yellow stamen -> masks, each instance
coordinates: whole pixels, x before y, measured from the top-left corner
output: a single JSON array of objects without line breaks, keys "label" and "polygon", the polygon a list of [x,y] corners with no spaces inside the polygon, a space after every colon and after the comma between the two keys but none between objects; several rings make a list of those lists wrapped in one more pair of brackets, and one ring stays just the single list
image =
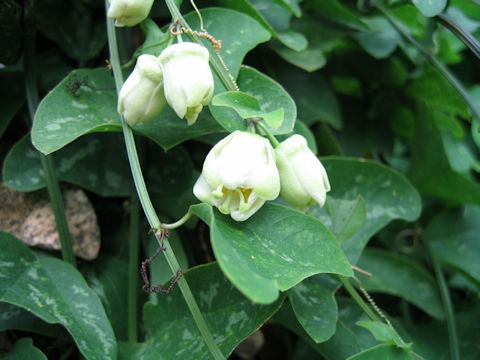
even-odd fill
[{"label": "yellow stamen", "polygon": [[247,202],[248,204],[248,199],[251,193],[252,193],[252,189],[239,188],[239,189],[242,193],[244,197],[246,203]]}]

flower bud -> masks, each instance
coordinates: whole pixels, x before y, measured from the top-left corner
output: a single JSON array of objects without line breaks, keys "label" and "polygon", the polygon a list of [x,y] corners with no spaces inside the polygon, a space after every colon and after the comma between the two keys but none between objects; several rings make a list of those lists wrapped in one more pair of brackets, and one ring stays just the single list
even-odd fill
[{"label": "flower bud", "polygon": [[214,88],[213,77],[208,63],[209,59],[209,54],[206,48],[197,44],[188,42],[184,42],[169,46],[160,54],[159,59],[164,75],[164,84],[165,96],[169,104],[180,118],[187,118],[188,125],[192,125],[196,120],[204,105],[208,104],[213,94]]},{"label": "flower bud", "polygon": [[214,145],[205,160],[202,172],[193,189],[195,195],[199,200],[217,207],[223,214],[230,214],[235,221],[243,221],[247,219],[260,209],[266,200],[273,200],[278,196],[280,189],[280,182],[273,149],[269,141],[261,136],[248,132],[236,131]]},{"label": "flower bud", "polygon": [[326,194],[330,189],[330,184],[325,169],[318,159],[308,147],[305,138],[300,135],[294,135],[284,141],[275,149],[276,161],[280,176],[281,190],[280,194],[289,204],[298,209],[304,211],[317,202],[323,207],[326,199]]},{"label": "flower bud", "polygon": [[119,27],[126,26],[133,26],[143,21],[148,15],[150,11],[153,4],[153,0],[110,0],[110,5],[107,14],[108,18],[116,19],[115,25]]},{"label": "flower bud", "polygon": [[119,94],[118,103],[118,112],[123,115],[127,123],[132,126],[139,122],[146,122],[159,114],[167,103],[163,91],[163,81],[162,71],[155,56],[143,54],[138,59],[135,68],[124,84]]}]

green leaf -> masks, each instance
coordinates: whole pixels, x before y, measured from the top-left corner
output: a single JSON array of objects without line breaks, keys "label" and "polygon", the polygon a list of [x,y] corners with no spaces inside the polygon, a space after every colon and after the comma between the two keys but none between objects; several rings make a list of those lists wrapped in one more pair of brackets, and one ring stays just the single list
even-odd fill
[{"label": "green leaf", "polygon": [[43,321],[25,309],[5,302],[0,302],[0,331],[14,330],[18,330],[40,334],[56,338],[60,338],[68,336],[63,327],[57,324],[49,324]]},{"label": "green leaf", "polygon": [[313,0],[310,5],[314,10],[318,11],[319,14],[327,18],[332,21],[337,22],[341,24],[357,30],[367,30],[368,26],[355,14],[346,7],[341,4],[338,0]]},{"label": "green leaf", "polygon": [[220,267],[225,274],[240,291],[253,301],[266,304],[273,302],[279,297],[279,291],[286,291],[308,276],[320,273],[334,273],[350,276],[352,272],[350,266],[335,239],[325,226],[317,220],[299,212],[278,204],[266,203],[259,212],[246,221],[241,223],[236,222],[228,216],[220,214],[217,210],[205,204],[196,205],[191,207],[191,211],[210,226],[210,233],[213,250]]},{"label": "green leaf", "polygon": [[443,122],[442,119],[450,116],[438,110],[419,102],[416,110],[416,131],[415,141],[412,148],[412,160],[408,175],[412,182],[422,194],[446,200],[455,203],[465,203],[480,204],[480,185],[468,177],[453,170],[446,154],[442,137],[437,124]]},{"label": "green leaf", "polygon": [[367,31],[359,32],[354,36],[360,44],[369,54],[378,59],[383,59],[389,57],[395,50],[401,38],[399,34],[386,18],[378,16],[379,17],[373,17],[369,19],[363,19],[367,23],[371,30]]},{"label": "green leaf", "polygon": [[347,360],[414,360],[415,358],[411,355],[403,350],[391,345],[378,345],[374,347],[361,352],[348,358]]},{"label": "green leaf", "polygon": [[[151,193],[153,203],[162,204],[162,213],[168,216],[169,219],[179,219],[188,211],[191,204],[198,202],[198,199],[194,195],[192,190],[196,181],[200,175],[200,173],[194,170],[188,186],[182,193]],[[188,229],[194,228],[199,219],[193,216],[185,225]]]},{"label": "green leaf", "polygon": [[23,11],[22,6],[15,2],[8,2],[4,1],[0,3],[0,42],[1,46],[0,51],[0,63],[7,65],[11,65],[16,64],[22,53],[23,42],[22,19]]},{"label": "green leaf", "polygon": [[343,155],[343,152],[338,141],[330,127],[323,123],[320,123],[315,126],[314,130],[314,134],[318,149],[319,154],[340,156]]},{"label": "green leaf", "polygon": [[[207,24],[208,32],[217,39],[222,41],[222,48],[219,52],[234,78],[238,76],[243,59],[247,53],[261,43],[268,41],[271,38],[269,32],[261,25],[251,17],[234,10],[222,8],[208,8],[201,11],[204,23]],[[196,12],[191,12],[184,17],[193,29],[200,29],[199,17]],[[210,49],[211,57],[216,57],[211,44],[208,40],[203,40],[204,45]],[[216,94],[223,86],[217,86],[218,82],[215,82]]]},{"label": "green leaf", "polygon": [[294,31],[288,30],[289,26],[290,14],[285,9],[271,1],[259,0],[252,1],[244,0],[221,0],[220,3],[224,6],[231,8],[248,15],[257,21],[276,39],[280,41],[286,46],[296,51],[301,51],[307,47],[307,39],[301,34]]},{"label": "green leaf", "polygon": [[291,308],[286,301],[282,307],[275,315],[274,319],[300,336],[313,347],[327,360],[333,360],[344,359],[361,351],[373,346],[377,343],[373,336],[367,330],[355,325],[356,322],[367,318],[365,314],[353,300],[340,297],[337,298],[338,304],[338,317],[335,334],[327,341],[320,343],[315,343],[298,322]]},{"label": "green leaf", "polygon": [[128,282],[124,280],[128,279],[128,264],[126,261],[113,257],[102,256],[93,263],[92,265],[82,269],[85,277],[90,287],[97,295],[101,300],[116,336],[117,340],[126,340],[128,336],[127,312]]},{"label": "green leaf", "polygon": [[110,72],[103,68],[97,69],[80,69],[71,73],[50,92],[40,103],[35,115],[32,131],[32,142],[37,149],[46,154],[50,153],[59,149],[82,135],[90,132],[111,131],[120,131],[121,127],[119,115],[116,111],[116,94],[114,84]]},{"label": "green leaf", "polygon": [[407,95],[416,100],[421,100],[431,108],[437,109],[444,112],[457,114],[464,118],[469,118],[470,114],[467,106],[464,100],[454,88],[450,84],[436,69],[431,66],[426,66],[424,74],[407,85],[404,89]]},{"label": "green leaf", "polygon": [[0,242],[2,250],[0,254],[0,300],[20,306],[30,311],[43,320],[50,323],[59,323],[66,327],[76,342],[81,353],[90,360],[99,359],[117,359],[117,344],[108,319],[99,300],[86,283],[79,273],[68,264],[53,258],[43,258],[37,259],[32,251],[25,245],[8,233],[0,232]]},{"label": "green leaf", "polygon": [[294,14],[296,17],[300,17],[302,13],[301,9],[299,5],[299,3],[303,0],[272,0],[273,2],[278,4],[284,7]]},{"label": "green leaf", "polygon": [[224,106],[232,109],[243,119],[255,117],[263,118],[270,128],[279,128],[284,119],[284,112],[282,107],[269,113],[264,114],[260,108],[258,100],[254,97],[239,91],[223,92],[212,99],[212,105],[217,106]]},{"label": "green leaf", "polygon": [[[74,71],[58,84],[41,102],[36,112],[32,132],[32,142],[37,149],[46,154],[56,151],[81,136],[93,132],[121,131],[120,117],[117,111],[117,100],[113,78],[110,72],[103,68],[97,69],[81,69]],[[134,130],[154,141],[166,150],[173,147],[184,140],[217,131],[221,129],[209,115],[207,111],[203,111],[194,126],[188,126],[186,121],[181,119],[167,106],[159,116],[153,119],[146,124],[137,124]],[[81,87],[76,91],[71,90],[77,86]]]},{"label": "green leaf", "polygon": [[[260,114],[268,119],[272,119],[276,126],[281,114],[278,109],[283,108],[284,112],[284,120],[279,128],[275,128],[269,127],[273,134],[285,134],[292,131],[296,118],[296,107],[293,100],[283,87],[272,79],[252,68],[243,66],[237,80],[239,86],[249,97],[242,95],[224,95],[220,95],[221,104],[225,104],[226,96],[231,108],[236,100],[237,102],[235,108],[243,114],[249,114],[257,115],[254,110],[256,104],[252,97],[258,101],[261,110]],[[231,132],[238,130],[246,131],[249,125],[234,111],[223,106],[216,106],[212,103],[209,110],[220,125]]]},{"label": "green leaf", "polygon": [[405,349],[406,351],[410,351],[412,344],[410,343],[406,344],[400,337],[393,328],[382,322],[376,321],[360,321],[356,323],[356,324],[365,328],[371,332],[377,340],[385,344],[390,345],[394,345],[397,347]]},{"label": "green leaf", "polygon": [[[184,275],[196,297],[199,307],[214,338],[226,359],[239,343],[257,329],[277,311],[284,299],[283,295],[277,302],[267,306],[255,304],[240,294],[222,274],[216,263],[197,267],[188,271]],[[146,342],[140,344],[128,343],[120,343],[119,360],[135,359],[139,360],[156,359],[193,359],[198,360],[211,359],[211,355],[192,318],[188,315],[188,310],[178,286],[170,294],[158,297],[158,304],[145,303],[143,316],[146,329]]]},{"label": "green leaf", "polygon": [[278,33],[278,38],[282,44],[294,51],[302,51],[306,49],[308,45],[308,41],[304,35],[298,32],[292,31],[290,30],[282,33]]},{"label": "green leaf", "polygon": [[[366,219],[360,229],[349,239],[342,244],[343,249],[352,263],[356,263],[363,249],[372,236],[392,220],[397,219],[404,219],[408,221],[413,221],[420,215],[421,207],[420,197],[416,190],[405,177],[396,171],[378,163],[370,161],[336,157],[321,158],[329,178],[332,189],[329,193],[332,198],[352,201],[360,195],[366,203],[367,213]],[[315,205],[309,213],[327,222],[330,221],[326,211]]]},{"label": "green leaf", "polygon": [[24,74],[20,72],[16,72],[0,71],[0,137],[2,136],[10,123],[25,101],[24,78]]},{"label": "green leaf", "polygon": [[17,340],[8,354],[5,358],[0,355],[1,360],[18,360],[22,359],[35,360],[47,360],[47,357],[37,348],[33,344],[33,340],[30,338],[22,338]]},{"label": "green leaf", "polygon": [[272,44],[272,47],[276,53],[280,55],[284,60],[306,71],[311,72],[318,70],[325,66],[327,61],[322,48],[310,46],[306,49],[300,52],[283,47],[276,44]]},{"label": "green leaf", "polygon": [[94,14],[94,9],[90,4],[83,2],[78,2],[73,5],[62,1],[37,0],[30,3],[34,6],[28,9],[35,18],[39,30],[49,39],[57,43],[66,55],[83,63],[96,57],[103,49],[107,40],[105,21]]},{"label": "green leaf", "polygon": [[341,244],[342,243],[352,237],[359,229],[365,221],[367,211],[365,202],[361,196],[359,196],[354,200],[350,201],[346,200],[336,200],[330,197],[327,198],[326,204],[326,208],[332,219],[332,223],[331,230]]},{"label": "green leaf", "polygon": [[306,34],[308,42],[308,47],[303,50],[298,51],[282,46],[278,43],[272,41],[271,45],[272,49],[286,61],[306,71],[311,72],[318,70],[326,65],[327,59],[327,55],[335,48],[341,46],[342,39],[350,35],[350,30],[334,25],[327,20],[323,21],[316,16],[306,14],[301,19],[292,23],[292,29],[301,33]]},{"label": "green leaf", "polygon": [[217,95],[213,98],[211,104],[215,106],[224,106],[234,109],[244,120],[250,117],[257,116],[261,112],[259,102],[255,97],[240,91],[228,91]]},{"label": "green leaf", "polygon": [[435,16],[439,14],[443,11],[446,6],[447,2],[447,0],[412,0],[413,4],[418,8],[423,15],[427,17],[431,17]]},{"label": "green leaf", "polygon": [[[56,153],[54,157],[58,179],[77,185],[102,196],[128,196],[134,187],[131,178],[123,139],[120,134],[91,134],[76,140]],[[31,145],[30,136],[26,135],[16,144],[11,149],[4,162],[3,177],[5,185],[20,191],[33,191],[46,187],[46,180],[40,157],[43,156]]]},{"label": "green leaf", "polygon": [[319,274],[306,279],[288,291],[288,296],[293,310],[298,321],[315,342],[322,342],[327,340],[336,332],[337,314],[337,305],[334,295],[339,286],[339,284],[326,275]]},{"label": "green leaf", "polygon": [[273,111],[265,114],[262,114],[261,116],[270,129],[276,129],[281,126],[283,122],[285,117],[283,108],[279,108],[279,109]]},{"label": "green leaf", "polygon": [[[406,321],[401,324],[408,330],[411,337],[408,341],[413,341],[413,350],[417,353],[421,355],[426,359],[445,360],[450,360],[449,341],[447,330],[444,321],[434,321],[427,323],[417,322],[411,325]],[[479,307],[474,305],[467,309],[455,313],[455,320],[459,342],[459,347],[462,360],[477,360],[480,356],[480,344],[478,341],[478,335],[480,331],[480,324],[477,320],[480,315]],[[408,336],[402,335],[406,338]]]},{"label": "green leaf", "polygon": [[151,193],[159,193],[173,195],[177,195],[185,191],[192,191],[191,183],[193,176],[193,165],[187,150],[180,145],[166,152],[151,142],[148,142],[146,155],[148,159],[155,159],[155,161],[151,161],[147,167],[145,173],[147,187]]},{"label": "green leaf", "polygon": [[407,301],[417,306],[430,315],[435,318],[440,319],[444,317],[443,307],[436,283],[435,279],[421,266],[417,263],[403,256],[397,255],[388,251],[376,249],[366,249],[363,253],[358,263],[359,267],[371,273],[373,277],[368,277],[362,274],[358,275],[363,287],[368,291],[385,293],[401,297]]},{"label": "green leaf", "polygon": [[147,18],[139,24],[145,34],[145,40],[143,44],[135,51],[135,56],[137,57],[143,54],[148,54],[156,56],[159,56],[162,51],[168,46],[168,37],[166,33],[162,32],[158,25],[152,20]]},{"label": "green leaf", "polygon": [[429,240],[434,255],[438,260],[459,270],[471,277],[480,283],[480,262],[478,261],[480,254],[480,245],[478,236],[480,229],[479,217],[480,215],[480,207],[476,206],[466,206],[462,209],[451,209],[437,215],[431,222],[425,230],[424,234],[425,238]]},{"label": "green leaf", "polygon": [[330,124],[337,130],[342,128],[342,118],[340,105],[335,93],[322,75],[318,72],[312,74],[290,67],[282,72],[279,77],[281,82],[292,96],[298,107],[298,118],[303,121],[308,125],[321,121]]},{"label": "green leaf", "polygon": [[307,359],[312,360],[324,360],[324,358],[311,346],[304,340],[300,338],[296,341],[290,360],[303,360]]},{"label": "green leaf", "polygon": [[464,139],[456,138],[451,132],[443,131],[441,135],[443,144],[447,158],[453,170],[463,175],[470,176],[470,171],[473,170],[480,172],[480,163],[477,159],[474,153],[474,148]]}]

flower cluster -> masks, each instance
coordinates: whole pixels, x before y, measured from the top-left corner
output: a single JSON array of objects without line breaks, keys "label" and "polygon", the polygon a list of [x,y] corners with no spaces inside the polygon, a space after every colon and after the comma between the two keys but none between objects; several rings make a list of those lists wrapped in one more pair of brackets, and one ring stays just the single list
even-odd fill
[{"label": "flower cluster", "polygon": [[119,113],[123,115],[127,123],[132,126],[139,122],[145,122],[158,115],[167,103],[171,106],[180,118],[186,118],[189,125],[193,124],[204,106],[208,104],[213,94],[214,86],[213,77],[208,63],[209,59],[209,54],[207,49],[200,45],[188,42],[184,42],[169,46],[162,52],[158,58],[152,55],[141,55],[138,59],[135,68],[124,84],[119,94],[118,107]]},{"label": "flower cluster", "polygon": [[199,200],[217,207],[223,214],[230,214],[235,221],[243,221],[247,219],[260,209],[266,200],[274,200],[279,194],[294,207],[303,211],[317,202],[323,207],[330,186],[326,171],[318,159],[308,147],[305,139],[299,135],[295,135],[285,140],[274,150],[269,141],[261,136],[248,132],[236,131],[219,142],[211,149],[204,162],[202,172],[194,187],[194,194]]}]

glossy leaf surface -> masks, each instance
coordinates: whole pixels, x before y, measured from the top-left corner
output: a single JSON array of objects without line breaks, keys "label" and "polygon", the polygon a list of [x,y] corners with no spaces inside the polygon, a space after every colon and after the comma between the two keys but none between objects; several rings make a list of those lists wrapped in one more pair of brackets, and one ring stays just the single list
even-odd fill
[{"label": "glossy leaf surface", "polygon": [[377,249],[367,249],[362,255],[358,263],[359,267],[366,270],[372,274],[372,278],[361,274],[358,276],[364,288],[371,292],[379,292],[399,296],[417,306],[427,313],[435,318],[444,318],[443,308],[439,292],[434,278],[419,264],[411,260],[406,257],[400,256],[388,251]]},{"label": "glossy leaf surface", "polygon": [[[328,195],[336,199],[353,200],[360,195],[365,201],[367,212],[366,219],[358,231],[341,245],[352,263],[356,262],[370,237],[392,220],[397,218],[413,221],[419,216],[421,207],[420,198],[416,190],[403,175],[378,163],[350,158],[343,158],[329,157],[321,160],[326,169],[332,188]],[[328,224],[329,220],[324,210],[316,206],[308,212],[318,217]]]},{"label": "glossy leaf surface", "polygon": [[[245,222],[238,223],[209,206],[204,204],[192,207],[192,211],[210,226],[212,246],[221,269],[239,290],[252,300],[259,303],[270,303],[277,299],[280,291],[285,291],[292,287],[308,276],[320,273],[336,273],[351,276],[350,265],[335,239],[325,226],[316,219],[281,205],[266,203],[261,210]],[[298,225],[302,230],[298,232]],[[273,223],[270,219],[276,219]]]},{"label": "glossy leaf surface", "polygon": [[[0,300],[20,306],[30,311],[45,321],[51,323],[59,323],[66,327],[76,342],[81,352],[89,359],[116,359],[117,353],[117,343],[108,319],[99,300],[89,287],[79,273],[66,263],[52,258],[36,258],[33,252],[25,245],[8,233],[0,232],[0,243],[2,250],[0,254]],[[19,259],[16,264],[12,259]]]},{"label": "glossy leaf surface", "polygon": [[[225,357],[231,353],[237,344],[253,332],[271,316],[279,307],[283,301],[283,296],[272,304],[266,306],[253,303],[238,292],[224,276],[216,264],[211,264],[198,267],[185,272],[185,277],[194,293],[200,309],[215,340]],[[192,318],[188,314],[185,302],[177,286],[169,295],[158,296],[158,304],[146,303],[144,307],[144,320],[146,328],[146,342],[141,344],[127,343],[120,343],[119,359],[136,359],[140,360],[159,359],[210,359],[211,356]]]}]

